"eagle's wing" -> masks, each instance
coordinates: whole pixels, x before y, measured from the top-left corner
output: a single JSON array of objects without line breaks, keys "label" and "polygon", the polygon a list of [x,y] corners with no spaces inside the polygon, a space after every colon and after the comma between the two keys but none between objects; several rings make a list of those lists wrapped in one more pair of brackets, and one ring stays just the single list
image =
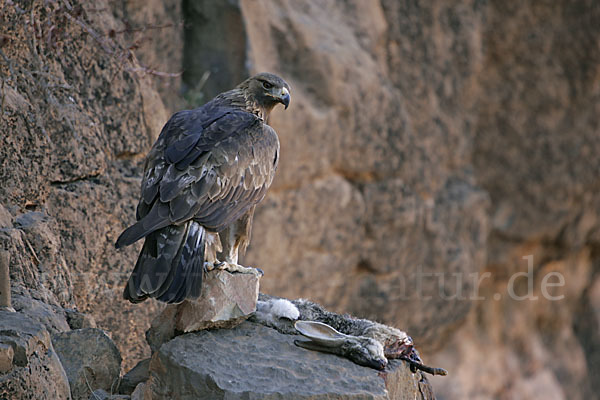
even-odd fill
[{"label": "eagle's wing", "polygon": [[142,187],[142,193],[137,212],[138,222],[123,232],[115,245],[121,247],[132,243],[158,229],[174,224],[179,224],[192,219],[210,229],[218,231],[237,219],[263,198],[272,181],[278,161],[279,144],[276,132],[255,115],[241,110],[229,108],[204,108],[176,113],[165,126],[148,157]]}]

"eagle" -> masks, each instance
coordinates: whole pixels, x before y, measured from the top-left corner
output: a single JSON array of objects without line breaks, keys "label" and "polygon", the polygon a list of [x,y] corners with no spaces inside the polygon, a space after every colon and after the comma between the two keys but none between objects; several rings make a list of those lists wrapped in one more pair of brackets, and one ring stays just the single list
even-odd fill
[{"label": "eagle", "polygon": [[264,197],[273,180],[279,158],[279,141],[275,130],[268,125],[269,113],[280,103],[287,109],[290,102],[290,87],[282,78],[270,73],[261,73],[245,80],[233,89],[220,94],[199,108],[177,112],[169,119],[146,157],[139,201],[136,212],[136,223],[125,230],[116,241],[115,248],[131,245],[141,239],[145,240],[133,271],[124,289],[123,298],[137,304],[149,297],[168,303],[178,303],[201,296],[203,271],[217,268],[229,271],[262,275],[259,269],[238,265],[238,252],[248,246],[255,207]]}]

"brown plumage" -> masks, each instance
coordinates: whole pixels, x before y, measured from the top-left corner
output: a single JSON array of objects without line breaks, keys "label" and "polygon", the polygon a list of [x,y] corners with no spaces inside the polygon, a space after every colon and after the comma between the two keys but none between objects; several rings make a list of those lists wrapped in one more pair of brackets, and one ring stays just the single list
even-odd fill
[{"label": "brown plumage", "polygon": [[[237,266],[237,251],[248,244],[254,208],[263,198],[273,179],[278,162],[279,144],[276,132],[266,123],[270,112],[278,102],[289,106],[289,85],[274,74],[262,73],[248,79],[232,90],[220,94],[200,108],[178,112],[169,119],[147,157],[139,202],[136,215],[137,222],[122,233],[115,244],[117,248],[129,245],[142,238],[145,242],[133,272],[124,291],[124,297],[134,303],[152,296],[169,304],[200,296],[202,276],[206,261],[209,267],[225,265],[237,271],[248,272],[244,267]],[[209,255],[220,252],[223,264]],[[212,244],[210,249],[206,249],[207,242]],[[219,231],[220,240],[214,238]]]}]

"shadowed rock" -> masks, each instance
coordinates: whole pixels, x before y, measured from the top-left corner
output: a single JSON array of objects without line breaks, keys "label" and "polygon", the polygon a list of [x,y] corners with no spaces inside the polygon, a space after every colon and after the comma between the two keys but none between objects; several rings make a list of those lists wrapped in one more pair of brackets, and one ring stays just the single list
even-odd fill
[{"label": "shadowed rock", "polygon": [[131,395],[131,400],[144,400],[145,398],[144,394],[145,392],[146,384],[144,383],[140,383],[135,389]]},{"label": "shadowed rock", "polygon": [[119,386],[119,392],[123,394],[131,394],[136,388],[140,383],[145,382],[148,378],[149,374],[149,370],[150,358],[141,361],[133,368],[122,377]]}]

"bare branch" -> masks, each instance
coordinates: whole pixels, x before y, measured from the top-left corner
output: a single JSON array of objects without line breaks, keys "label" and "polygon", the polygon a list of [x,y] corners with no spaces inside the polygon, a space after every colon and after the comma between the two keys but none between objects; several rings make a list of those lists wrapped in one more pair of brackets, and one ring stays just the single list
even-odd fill
[{"label": "bare branch", "polygon": [[169,77],[173,78],[181,76],[182,72],[172,73],[159,71],[140,65],[140,67],[128,68],[127,70],[131,72],[142,72],[144,73],[162,77]]},{"label": "bare branch", "polygon": [[111,54],[115,54],[115,49],[107,43],[107,41],[97,33],[89,26],[84,22],[77,18],[75,18],[68,13],[64,13],[70,21],[74,22],[82,28],[91,36],[96,40],[107,53]]},{"label": "bare branch", "polygon": [[153,30],[157,30],[174,27],[180,24],[170,23],[165,24],[145,25],[140,27],[134,28],[128,25],[124,29],[120,30],[113,30],[109,31],[109,36],[113,36],[117,34],[127,33],[142,32]]}]

